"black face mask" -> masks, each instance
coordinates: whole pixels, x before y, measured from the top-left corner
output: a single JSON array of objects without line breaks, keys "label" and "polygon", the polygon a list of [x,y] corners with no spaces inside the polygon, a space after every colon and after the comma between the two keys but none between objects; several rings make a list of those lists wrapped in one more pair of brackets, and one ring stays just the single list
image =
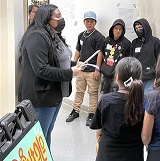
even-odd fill
[{"label": "black face mask", "polygon": [[60,32],[64,29],[65,25],[65,21],[63,17],[62,19],[58,20],[57,21],[57,27],[54,29],[58,32]]},{"label": "black face mask", "polygon": [[136,33],[139,38],[143,38],[144,36],[144,30],[142,29],[138,29],[140,30],[136,30]]}]

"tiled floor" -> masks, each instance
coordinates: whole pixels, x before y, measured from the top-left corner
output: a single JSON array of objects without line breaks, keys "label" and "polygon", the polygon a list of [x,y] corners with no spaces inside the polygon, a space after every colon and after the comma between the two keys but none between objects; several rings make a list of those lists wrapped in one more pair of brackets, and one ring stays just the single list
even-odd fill
[{"label": "tiled floor", "polygon": [[[52,142],[51,149],[54,160],[55,161],[95,161],[95,141],[96,135],[95,137],[95,132],[85,125],[86,121],[87,113],[81,110],[80,117],[76,119],[72,122],[68,123],[65,121],[67,116],[68,116],[72,109],[69,105],[65,104],[64,103],[59,113],[54,129],[52,133]],[[146,157],[146,151],[145,153],[145,159]]]},{"label": "tiled floor", "polygon": [[68,123],[65,121],[67,116],[68,116],[72,109],[71,107],[65,104],[64,103],[59,113],[54,129],[52,133],[52,143],[51,148],[54,161],[94,161],[95,159],[95,132],[85,125],[86,121],[87,113],[83,111],[80,112],[80,117],[76,119],[72,122]]}]

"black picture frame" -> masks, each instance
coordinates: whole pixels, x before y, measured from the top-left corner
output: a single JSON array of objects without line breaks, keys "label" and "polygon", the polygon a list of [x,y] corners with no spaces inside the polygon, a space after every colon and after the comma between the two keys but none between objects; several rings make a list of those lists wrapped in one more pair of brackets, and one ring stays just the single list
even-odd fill
[{"label": "black picture frame", "polygon": [[39,6],[45,5],[49,4],[49,0],[31,0],[31,3],[34,4],[38,5]]}]

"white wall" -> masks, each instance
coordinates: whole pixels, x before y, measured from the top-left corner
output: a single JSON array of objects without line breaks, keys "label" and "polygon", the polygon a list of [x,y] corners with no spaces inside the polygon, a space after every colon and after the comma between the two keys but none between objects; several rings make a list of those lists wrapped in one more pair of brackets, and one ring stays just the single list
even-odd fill
[{"label": "white wall", "polygon": [[[85,27],[83,22],[83,18],[84,12],[88,11],[90,10],[95,12],[97,16],[97,23],[96,27],[105,37],[108,36],[108,31],[112,24],[114,20],[118,18],[122,18],[123,17],[119,17],[119,7],[126,8],[123,10],[125,13],[126,9],[128,9],[134,4],[136,4],[137,0],[130,0],[128,3],[128,0],[111,0],[113,1],[107,0],[81,0],[79,1],[75,0],[69,1],[71,0],[50,0],[50,3],[53,4],[57,5],[62,13],[62,15],[65,19],[66,22],[66,26],[63,32],[63,34],[66,38],[67,43],[71,46],[74,55],[77,40],[78,34],[84,30],[85,30]],[[73,86],[73,91],[71,95],[68,99],[72,101],[74,100],[75,92],[75,80],[74,78],[72,82]],[[131,40],[135,37],[135,33],[133,32],[128,32],[127,34],[126,32],[126,37]],[[83,105],[88,106],[89,98],[88,99],[88,94],[86,93],[84,98]],[[133,21],[136,20],[137,18],[137,10],[138,9],[134,8],[133,20],[131,23],[131,27],[132,27]],[[121,7],[116,6],[118,5]]]},{"label": "white wall", "polygon": [[22,17],[23,15],[23,6],[22,8],[23,1],[19,0],[1,0],[0,3],[0,117],[5,115],[6,113],[13,112],[15,108],[15,84],[16,80],[15,71],[17,62],[16,59],[15,54],[17,43],[18,43],[21,36],[23,25]]},{"label": "white wall", "polygon": [[[115,19],[119,18],[119,9],[117,6],[119,3],[123,5],[124,3],[126,6],[124,7],[128,7],[127,5],[130,4],[137,4],[137,0],[130,0],[128,3],[128,0],[111,0],[113,1],[107,0],[93,0],[95,1],[89,0],[83,0],[79,1],[73,0],[72,1],[68,0],[50,0],[50,3],[53,4],[57,5],[62,13],[62,14],[66,21],[66,26],[63,32],[63,35],[65,35],[67,39],[67,41],[75,50],[75,47],[77,39],[78,34],[82,31],[86,29],[83,23],[83,18],[84,12],[91,10],[97,13],[97,24],[96,28],[105,36],[109,35],[108,34],[108,30],[112,24]],[[126,36],[130,38],[128,39],[133,39],[134,35],[134,33],[130,33],[132,34],[126,34]],[[135,9],[133,20],[133,21],[137,19],[137,9]],[[69,13],[74,13],[75,15],[73,16]],[[71,8],[75,7],[75,9]],[[75,23],[77,23],[76,27]]]},{"label": "white wall", "polygon": [[139,14],[138,17],[142,18],[142,17],[146,18],[149,22],[152,28],[153,34],[153,35],[159,37],[160,39],[160,28],[159,30],[160,22],[160,17],[159,19],[160,11],[160,1],[158,0],[151,1],[149,0],[139,0],[138,2],[139,6],[138,4],[139,9],[137,10],[139,10]]},{"label": "white wall", "polygon": [[15,50],[14,41],[14,23],[13,4],[13,0],[11,0],[9,3],[9,0],[1,0],[0,3],[0,18],[1,16],[0,23],[1,28],[0,26],[1,39],[0,58],[1,63],[0,64],[0,76],[1,74],[0,83],[0,114],[1,116],[5,114],[7,110],[7,112],[11,111],[12,107],[14,107],[15,97],[15,79],[14,81],[15,75],[14,76],[15,67],[15,62],[14,53],[13,51]]}]

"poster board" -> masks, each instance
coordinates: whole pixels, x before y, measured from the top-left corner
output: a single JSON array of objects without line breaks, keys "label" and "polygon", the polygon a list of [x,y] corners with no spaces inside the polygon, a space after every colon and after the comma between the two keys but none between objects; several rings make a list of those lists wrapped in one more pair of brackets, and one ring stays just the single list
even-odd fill
[{"label": "poster board", "polygon": [[46,142],[39,122],[35,114],[34,108],[29,100],[25,100],[18,105],[14,113],[9,113],[0,119],[0,159],[4,161],[21,161],[19,160],[28,161],[51,161],[53,160],[49,150]]},{"label": "poster board", "polygon": [[4,160],[5,161],[20,161],[18,160],[29,161],[33,160],[40,161],[52,161],[52,159],[43,135],[40,125],[39,120],[22,139],[14,148],[6,157]]}]

